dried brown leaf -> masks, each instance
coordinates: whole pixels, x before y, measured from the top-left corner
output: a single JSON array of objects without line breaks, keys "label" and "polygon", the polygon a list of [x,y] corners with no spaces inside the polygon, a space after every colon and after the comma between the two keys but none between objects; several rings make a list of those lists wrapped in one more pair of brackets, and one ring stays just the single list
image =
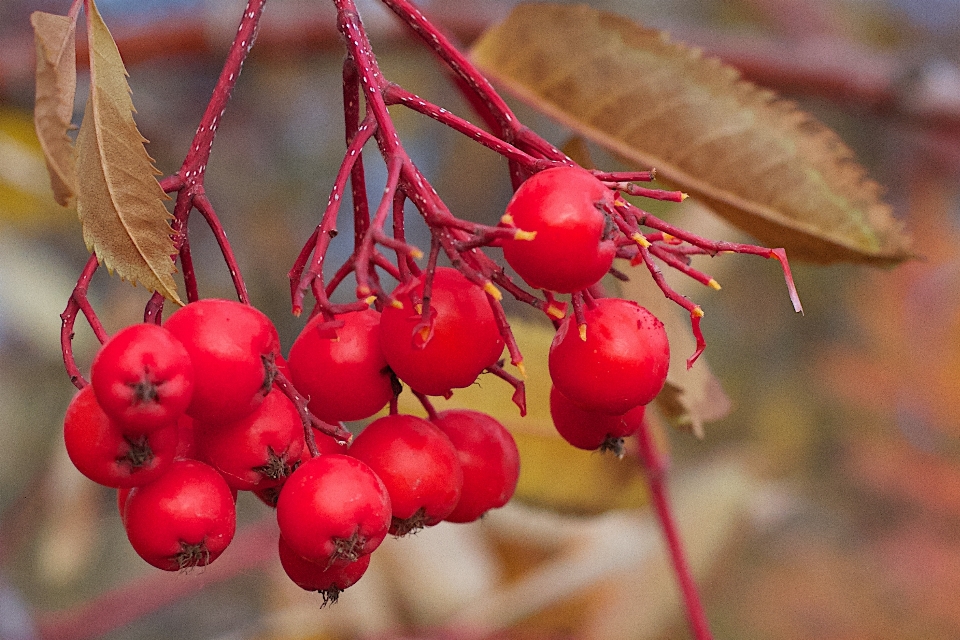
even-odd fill
[{"label": "dried brown leaf", "polygon": [[78,172],[78,210],[87,246],[110,271],[116,270],[121,277],[135,284],[139,282],[152,291],[157,291],[169,299],[181,304],[172,275],[176,270],[170,256],[176,252],[171,238],[170,215],[162,202],[167,198],[156,179],[158,173],[144,147],[145,140],[139,132],[133,119],[134,109],[126,79],[127,74],[115,42],[92,1],[87,21],[90,50],[91,90],[77,140]]},{"label": "dried brown leaf", "polygon": [[684,46],[669,42],[663,33],[642,27],[624,18],[580,5],[527,4],[518,6],[504,22],[488,31],[476,44],[471,55],[483,71],[520,98],[583,135],[639,166],[656,168],[659,177],[698,198],[722,216],[769,246],[785,247],[790,257],[824,263],[847,261],[889,265],[911,257],[908,238],[882,199],[881,188],[869,178],[837,135],[791,103],[742,80],[735,70]]},{"label": "dried brown leaf", "polygon": [[36,11],[30,16],[34,31],[36,50],[36,88],[34,118],[36,131],[42,148],[56,201],[62,206],[71,206],[76,194],[77,185],[75,152],[72,141],[67,133],[71,126],[76,86],[76,22],[74,18]]}]

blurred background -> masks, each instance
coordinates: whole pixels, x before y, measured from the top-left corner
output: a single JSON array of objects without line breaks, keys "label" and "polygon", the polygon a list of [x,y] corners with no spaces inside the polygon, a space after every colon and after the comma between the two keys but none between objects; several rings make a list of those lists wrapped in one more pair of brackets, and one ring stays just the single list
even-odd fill
[{"label": "blurred background", "polygon": [[[911,230],[919,259],[892,269],[792,264],[806,315],[793,314],[777,264],[745,256],[721,256],[704,265],[724,291],[684,289],[703,306],[708,362],[734,406],[727,418],[708,424],[703,440],[656,423],[673,460],[669,478],[677,515],[717,639],[944,639],[960,637],[960,241],[957,182],[960,171],[960,3],[944,0],[591,0],[590,4],[665,30],[741,68],[748,77],[798,101],[840,134],[888,191],[888,199]],[[485,381],[445,402],[482,408],[500,416],[520,442],[524,469],[516,501],[473,525],[443,525],[383,545],[366,576],[329,608],[285,579],[275,558],[276,531],[266,507],[241,495],[239,536],[217,564],[186,575],[162,575],[138,559],[125,540],[112,491],[93,486],[70,466],[60,438],[63,412],[74,391],[62,369],[58,320],[87,256],[75,215],[55,206],[32,123],[32,10],[67,12],[67,0],[4,0],[0,5],[0,470],[0,639],[159,638],[205,639],[396,638],[689,638],[675,585],[637,463],[572,450],[553,435],[544,399],[548,384],[544,360],[551,330],[524,308],[510,308],[529,369],[530,415],[521,421],[501,381]],[[317,0],[270,0],[260,37],[227,110],[212,156],[205,187],[237,252],[254,303],[272,317],[287,348],[305,321],[290,315],[286,271],[318,221],[343,150],[339,76],[342,57],[329,6]],[[164,175],[180,167],[244,5],[241,0],[100,0],[99,7],[126,58],[140,130]],[[411,113],[396,114],[408,150],[459,218],[497,221],[510,195],[506,167],[499,159]],[[434,62],[374,1],[359,3],[387,77],[439,104],[469,114]],[[422,2],[465,45],[509,11],[508,0],[467,2]],[[139,320],[148,294],[98,272],[90,299],[110,331]],[[198,223],[191,236],[203,296],[231,296],[230,280],[208,231]],[[690,200],[657,209],[658,214],[709,238],[750,241]],[[520,118],[557,145],[570,133],[518,104]],[[97,346],[91,332],[78,321],[76,353],[83,369]],[[371,156],[368,166],[372,193],[382,184],[383,169]],[[78,123],[86,95],[82,71],[74,121]]]}]

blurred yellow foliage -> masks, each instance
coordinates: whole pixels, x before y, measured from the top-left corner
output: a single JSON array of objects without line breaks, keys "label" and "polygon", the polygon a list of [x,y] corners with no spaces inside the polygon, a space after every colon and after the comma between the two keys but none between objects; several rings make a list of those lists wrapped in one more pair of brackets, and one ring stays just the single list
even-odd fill
[{"label": "blurred yellow foliage", "polygon": [[32,115],[26,111],[10,107],[0,108],[0,221],[12,223],[24,229],[59,225],[75,219],[73,215],[56,205],[39,142],[35,133]]}]

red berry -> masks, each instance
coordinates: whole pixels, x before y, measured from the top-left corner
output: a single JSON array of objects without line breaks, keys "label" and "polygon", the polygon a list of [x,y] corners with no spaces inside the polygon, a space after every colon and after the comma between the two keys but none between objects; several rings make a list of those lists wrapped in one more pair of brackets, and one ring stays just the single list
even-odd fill
[{"label": "red berry", "polygon": [[647,404],[655,398],[665,384],[669,363],[669,345],[662,322],[651,313],[634,302],[615,298],[604,298],[585,308],[586,340],[581,339],[575,318],[572,314],[563,320],[551,345],[549,355],[549,369],[552,380],[557,389],[571,401],[584,409],[618,416],[639,405]]},{"label": "red berry", "polygon": [[371,558],[369,554],[360,557],[356,560],[342,565],[336,564],[328,566],[308,561],[295,553],[281,536],[278,545],[280,563],[285,572],[292,581],[303,589],[310,591],[319,591],[323,596],[323,603],[321,607],[329,603],[336,603],[340,593],[357,582],[367,570]]},{"label": "red berry", "polygon": [[601,279],[611,267],[617,249],[610,235],[616,228],[606,211],[613,211],[613,192],[587,171],[576,167],[556,167],[537,173],[525,181],[517,190],[506,209],[506,221],[522,230],[537,233],[532,240],[506,240],[503,244],[504,257],[513,269],[531,286],[563,293],[571,293],[590,287]]},{"label": "red berry", "polygon": [[195,432],[197,457],[215,468],[224,478],[230,487],[239,490],[253,490],[281,484],[299,463],[304,446],[303,425],[299,413],[291,400],[279,389],[274,388],[254,412],[234,422],[223,425],[206,425],[198,422]]},{"label": "red berry", "polygon": [[381,345],[385,358],[398,377],[416,391],[430,395],[445,395],[452,389],[470,386],[484,369],[496,363],[502,353],[504,345],[486,294],[482,288],[470,282],[458,270],[440,267],[435,270],[430,301],[430,322],[424,325],[419,310],[423,302],[425,273],[410,287],[402,285],[394,295],[404,308],[386,307],[381,316]]},{"label": "red berry", "polygon": [[352,562],[376,549],[386,536],[391,520],[390,498],[382,482],[368,465],[350,456],[339,454],[329,454],[310,459],[301,465],[285,482],[277,504],[277,519],[282,536],[297,555],[323,566]]},{"label": "red berry", "polygon": [[550,394],[550,410],[553,422],[559,434],[569,443],[575,447],[586,450],[612,450],[618,455],[623,455],[623,438],[634,434],[641,428],[645,412],[645,405],[638,406],[619,416],[582,409],[553,387]]},{"label": "red berry", "polygon": [[233,494],[219,473],[206,464],[191,460],[176,460],[164,474],[149,484],[132,489],[124,506],[124,525],[130,542],[134,549],[145,561],[158,568],[173,571],[209,564],[223,552],[233,538],[236,525],[236,512]]},{"label": "red berry", "polygon": [[128,432],[142,433],[171,424],[184,412],[191,401],[194,381],[193,366],[189,355],[181,342],[167,329],[158,325],[145,323],[126,327],[109,339],[95,356],[91,368],[91,382],[99,404],[109,416],[123,425]]},{"label": "red berry", "polygon": [[349,449],[349,454],[367,463],[382,480],[389,494],[392,507],[392,519],[390,533],[400,536],[423,527],[437,524],[451,513],[459,500],[463,483],[463,475],[456,450],[448,437],[429,421],[410,415],[389,415],[372,422],[355,438]]},{"label": "red berry", "polygon": [[433,420],[434,424],[449,437],[456,450],[463,473],[463,486],[458,504],[444,520],[461,523],[471,522],[479,518],[490,509],[503,507],[513,495],[519,479],[520,463],[519,453],[513,437],[503,425],[489,415],[477,411],[454,409],[439,412]]},{"label": "red berry", "polygon": [[145,484],[160,476],[173,461],[178,443],[178,430],[175,422],[145,434],[128,434],[99,407],[92,386],[88,385],[77,394],[68,406],[64,419],[64,438],[68,456],[79,471],[93,481],[106,486],[118,488]]},{"label": "red berry", "polygon": [[279,337],[272,323],[263,313],[251,306],[230,300],[204,299],[187,305],[171,315],[164,326],[182,342],[193,362],[195,385],[192,400],[187,410],[188,415],[205,422],[222,424],[237,420],[252,412],[270,390],[276,358],[279,353]]},{"label": "red berry", "polygon": [[289,366],[294,386],[309,399],[309,409],[320,419],[330,423],[368,418],[386,405],[393,396],[393,385],[387,364],[380,347],[380,313],[372,309],[340,315],[335,319],[344,325],[333,329],[324,317],[319,315],[309,321],[290,349]]}]

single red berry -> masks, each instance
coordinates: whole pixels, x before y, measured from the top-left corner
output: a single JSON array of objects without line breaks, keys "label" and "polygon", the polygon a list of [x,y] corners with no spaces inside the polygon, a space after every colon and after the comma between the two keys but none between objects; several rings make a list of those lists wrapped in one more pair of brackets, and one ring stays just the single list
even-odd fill
[{"label": "single red berry", "polygon": [[204,299],[184,306],[171,315],[164,326],[181,341],[189,354],[194,366],[194,393],[186,413],[197,419],[209,423],[229,423],[248,415],[260,404],[272,386],[276,358],[279,353],[279,337],[270,319],[254,307],[234,301],[218,299]]},{"label": "single red berry", "polygon": [[549,355],[549,371],[555,387],[571,401],[586,410],[620,416],[635,407],[651,402],[664,386],[669,366],[669,344],[662,322],[647,310],[634,302],[615,298],[597,299],[592,307],[588,305],[584,308],[585,340],[581,336],[573,314],[562,321],[551,345]]},{"label": "single red berry", "polygon": [[389,495],[383,483],[370,467],[358,459],[343,454],[329,454],[310,459],[302,464],[285,482],[277,503],[277,519],[281,534],[296,554],[312,562],[325,566],[352,562],[376,549],[386,536],[391,520],[391,509]]},{"label": "single red berry", "polygon": [[221,473],[229,486],[238,490],[253,490],[281,484],[299,463],[304,445],[303,424],[295,405],[281,390],[274,388],[251,414],[231,423],[220,425],[208,425],[198,422],[195,430],[196,454],[197,458],[211,465]]},{"label": "single red berry", "polygon": [[68,406],[64,419],[64,439],[68,456],[79,471],[88,478],[102,485],[117,488],[146,484],[161,475],[173,461],[178,444],[178,431],[175,421],[164,427],[142,434],[128,434],[102,410],[98,403],[92,386],[88,385],[76,395]]},{"label": "single red berry", "polygon": [[532,287],[566,293],[571,293],[590,287],[601,279],[611,268],[617,249],[611,235],[616,229],[607,212],[613,210],[614,193],[588,172],[580,168],[564,166],[548,169],[533,175],[518,188],[507,207],[504,222],[526,232],[535,232],[533,239],[510,239],[503,242],[504,257],[510,266]]},{"label": "single red berry", "polygon": [[221,476],[210,466],[195,460],[178,460],[173,462],[168,470],[153,482],[133,489],[128,495],[124,508],[124,524],[131,546],[145,561],[160,569],[175,571],[209,564],[223,552],[233,538],[236,525],[236,512],[234,495]]},{"label": "single red berry", "polygon": [[283,570],[292,581],[304,590],[321,592],[323,599],[321,606],[336,603],[340,593],[357,582],[363,575],[369,566],[371,555],[369,554],[360,557],[355,561],[340,565],[336,564],[328,566],[315,563],[305,559],[295,553],[281,536],[278,547],[279,557]]},{"label": "single red berry", "polygon": [[343,326],[335,327],[320,314],[308,322],[290,350],[289,365],[294,386],[309,399],[309,409],[320,419],[331,423],[368,418],[385,406],[393,396],[393,384],[389,369],[380,347],[380,313],[372,309],[339,315],[335,320]]},{"label": "single red berry", "polygon": [[633,435],[642,427],[645,411],[645,405],[640,405],[619,416],[582,409],[553,387],[550,394],[550,411],[553,422],[559,434],[569,443],[575,447],[586,450],[612,451],[619,456],[623,456],[623,438]]},{"label": "single red berry", "polygon": [[460,498],[463,481],[463,474],[456,450],[448,437],[432,423],[419,417],[398,414],[383,417],[370,424],[353,440],[348,453],[368,464],[384,483],[390,496],[392,511],[391,534],[399,536],[440,522],[452,512]]},{"label": "single red berry", "polygon": [[421,318],[426,273],[410,286],[401,285],[393,296],[403,305],[402,309],[389,306],[384,309],[381,319],[381,346],[387,362],[398,377],[416,391],[430,395],[446,395],[451,389],[471,386],[481,372],[497,362],[505,347],[486,293],[482,288],[470,282],[456,269],[441,267],[435,271],[429,303],[430,317],[425,324]]},{"label": "single red berry", "polygon": [[185,411],[192,398],[194,375],[191,359],[183,344],[167,329],[155,324],[144,323],[126,327],[109,339],[95,356],[91,366],[91,383],[98,401],[104,412],[122,425],[129,433],[142,433],[171,424]]},{"label": "single red berry", "polygon": [[451,513],[446,516],[445,521],[462,523],[475,521],[489,510],[504,506],[514,494],[518,482],[520,469],[520,456],[514,439],[508,430],[499,422],[485,413],[469,410],[453,409],[439,412],[432,421],[448,436],[456,450],[463,473],[463,485],[459,502]]}]

